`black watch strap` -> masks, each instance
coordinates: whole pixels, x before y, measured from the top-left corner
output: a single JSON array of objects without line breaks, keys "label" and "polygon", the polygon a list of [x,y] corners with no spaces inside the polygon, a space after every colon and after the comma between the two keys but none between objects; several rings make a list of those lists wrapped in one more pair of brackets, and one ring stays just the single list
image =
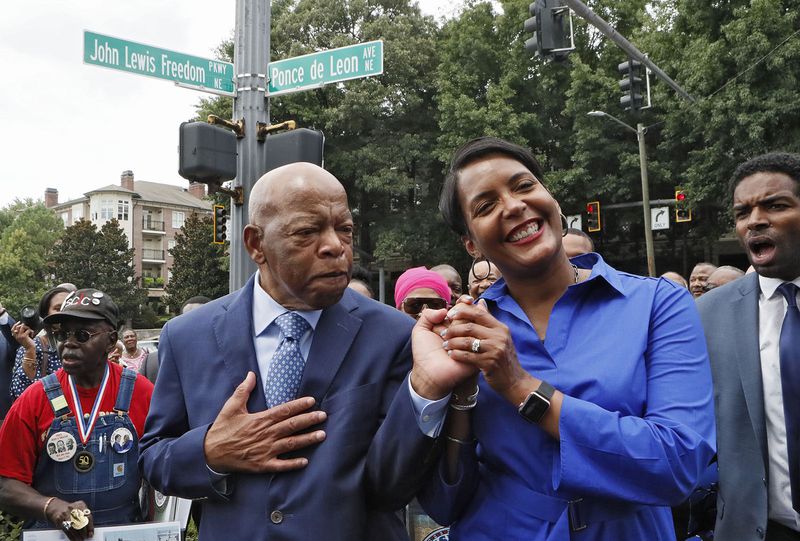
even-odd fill
[{"label": "black watch strap", "polygon": [[518,410],[521,416],[530,422],[538,424],[549,409],[552,398],[555,391],[554,387],[545,381],[542,381],[538,389],[530,393],[526,399],[520,404]]}]

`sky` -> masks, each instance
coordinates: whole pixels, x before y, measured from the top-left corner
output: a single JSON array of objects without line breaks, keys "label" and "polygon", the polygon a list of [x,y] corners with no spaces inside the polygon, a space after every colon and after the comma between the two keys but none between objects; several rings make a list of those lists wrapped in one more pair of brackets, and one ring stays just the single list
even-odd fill
[{"label": "sky", "polygon": [[[84,30],[205,58],[214,58],[214,48],[234,33],[236,0],[4,0],[0,29],[0,98],[0,208],[19,198],[42,199],[46,188],[57,188],[60,202],[80,197],[84,192],[109,184],[118,184],[123,170],[133,170],[135,179],[189,186],[178,174],[178,128],[181,122],[193,119],[197,102],[208,94],[176,86],[171,82],[82,63]],[[422,11],[439,19],[453,15],[458,3],[451,0],[418,0]]]}]

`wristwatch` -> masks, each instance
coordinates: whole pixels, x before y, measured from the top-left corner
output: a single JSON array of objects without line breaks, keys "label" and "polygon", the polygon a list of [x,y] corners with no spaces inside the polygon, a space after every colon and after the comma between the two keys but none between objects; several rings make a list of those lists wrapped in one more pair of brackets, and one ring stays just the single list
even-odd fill
[{"label": "wristwatch", "polygon": [[525,419],[531,423],[538,424],[547,412],[550,406],[555,389],[549,383],[542,381],[538,389],[530,393],[524,401],[518,407],[519,414]]}]

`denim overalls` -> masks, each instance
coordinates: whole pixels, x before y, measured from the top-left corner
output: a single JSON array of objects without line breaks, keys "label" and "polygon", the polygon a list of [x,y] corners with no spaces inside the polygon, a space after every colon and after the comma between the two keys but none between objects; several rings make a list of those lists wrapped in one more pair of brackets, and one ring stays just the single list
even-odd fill
[{"label": "denim overalls", "polygon": [[[127,414],[137,374],[126,368],[122,373],[113,413],[99,416],[85,447],[80,440],[75,418],[69,415],[70,411],[60,384],[55,374],[51,374],[41,380],[54,413],[55,418],[45,437],[45,441],[34,473],[32,486],[44,496],[54,496],[69,502],[83,500],[92,512],[92,517],[95,525],[128,523],[141,520],[138,502],[140,479],[137,463],[138,459],[138,436],[135,428]],[[48,439],[56,433],[67,433],[73,437],[77,448],[74,456],[60,463],[48,455]],[[116,433],[130,434],[132,440],[125,453],[118,452],[120,445],[112,445],[112,434],[119,429],[128,429]],[[78,471],[77,462],[81,451],[88,451],[93,456],[93,464],[89,470],[84,472]],[[42,520],[27,527],[52,527]]]}]

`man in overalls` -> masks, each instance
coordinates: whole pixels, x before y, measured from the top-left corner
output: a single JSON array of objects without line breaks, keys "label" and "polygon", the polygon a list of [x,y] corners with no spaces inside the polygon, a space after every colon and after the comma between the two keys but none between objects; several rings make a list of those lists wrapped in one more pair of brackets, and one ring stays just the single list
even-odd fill
[{"label": "man in overalls", "polygon": [[[92,537],[95,525],[131,523],[140,519],[137,494],[140,482],[137,464],[139,439],[142,435],[153,387],[146,378],[107,360],[117,341],[118,308],[107,294],[93,289],[84,289],[72,293],[65,301],[62,311],[44,319],[57,339],[63,367],[27,389],[14,404],[0,430],[0,508],[27,519],[26,528],[59,528],[73,541]],[[130,440],[124,445],[113,446],[112,442]]]}]

